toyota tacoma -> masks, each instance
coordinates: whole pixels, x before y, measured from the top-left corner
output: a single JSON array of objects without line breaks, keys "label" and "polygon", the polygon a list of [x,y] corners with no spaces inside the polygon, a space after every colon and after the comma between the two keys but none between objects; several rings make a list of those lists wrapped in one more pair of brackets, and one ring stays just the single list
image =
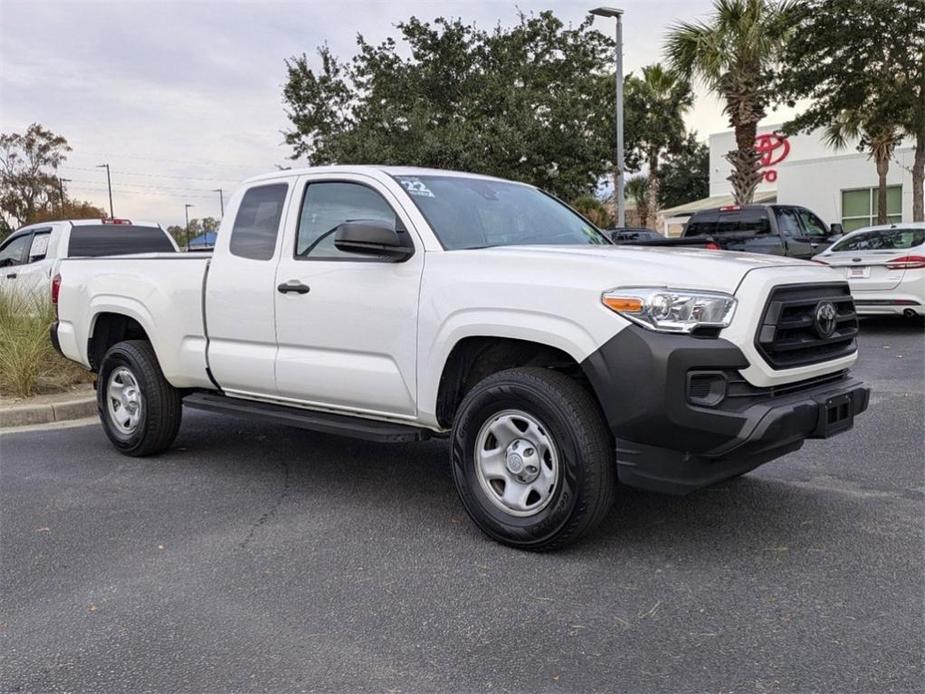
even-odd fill
[{"label": "toyota tacoma", "polygon": [[120,452],[134,457],[160,453],[173,445],[184,405],[383,442],[449,437],[452,475],[463,506],[477,526],[492,539],[519,548],[541,550],[562,546],[595,528],[610,508],[617,483],[663,492],[684,493],[736,476],[800,448],[805,441],[843,433],[868,406],[869,389],[848,372],[856,358],[857,318],[845,278],[824,265],[784,257],[683,248],[617,246],[577,212],[533,186],[478,175],[412,168],[343,166],[274,172],[245,182],[230,202],[212,257],[174,252],[115,258],[63,259],[50,287],[58,315],[50,337],[62,354],[96,373],[99,412],[106,435]]}]

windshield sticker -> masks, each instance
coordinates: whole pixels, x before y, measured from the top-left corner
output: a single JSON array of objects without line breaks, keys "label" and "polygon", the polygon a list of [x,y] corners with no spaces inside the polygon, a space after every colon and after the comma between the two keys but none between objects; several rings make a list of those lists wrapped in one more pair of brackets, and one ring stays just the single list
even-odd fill
[{"label": "windshield sticker", "polygon": [[409,194],[416,196],[434,198],[434,195],[419,178],[399,177],[397,179]]},{"label": "windshield sticker", "polygon": [[46,255],[50,234],[42,234],[34,236],[29,255],[31,257],[39,255]]}]

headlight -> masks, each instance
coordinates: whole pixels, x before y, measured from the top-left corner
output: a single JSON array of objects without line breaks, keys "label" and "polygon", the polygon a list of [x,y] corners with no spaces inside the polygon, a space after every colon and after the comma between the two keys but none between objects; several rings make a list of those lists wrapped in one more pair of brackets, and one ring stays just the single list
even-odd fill
[{"label": "headlight", "polygon": [[603,304],[624,317],[649,329],[661,332],[690,333],[697,328],[724,328],[730,325],[737,301],[730,295],[718,292],[679,290],[661,287],[622,287],[605,292],[602,296]]}]

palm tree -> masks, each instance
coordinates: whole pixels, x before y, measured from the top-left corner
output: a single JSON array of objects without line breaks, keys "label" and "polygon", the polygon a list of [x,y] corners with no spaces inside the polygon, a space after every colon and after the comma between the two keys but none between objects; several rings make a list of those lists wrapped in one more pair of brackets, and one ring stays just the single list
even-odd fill
[{"label": "palm tree", "polygon": [[[637,133],[637,147],[648,164],[646,217],[657,212],[660,183],[660,162],[663,154],[680,149],[685,135],[683,116],[693,105],[693,96],[689,80],[655,62],[655,64],[642,68],[642,77],[629,76],[626,85],[628,99],[637,102],[636,107],[629,110],[636,115],[633,126]],[[643,209],[637,196],[637,209]]]},{"label": "palm tree", "polygon": [[627,180],[625,192],[627,196],[634,200],[638,217],[638,222],[641,227],[648,227],[648,219],[650,211],[655,211],[650,205],[651,195],[651,177],[643,174],[631,178]]},{"label": "palm tree", "polygon": [[759,154],[755,150],[756,129],[773,97],[770,78],[789,34],[788,22],[793,6],[792,0],[714,0],[714,13],[709,22],[679,23],[673,26],[667,39],[665,50],[671,67],[687,78],[698,78],[713,92],[725,101],[724,110],[735,132],[736,148],[725,156],[732,166],[731,183],[736,204],[746,204],[751,202],[755,188],[760,180]]},{"label": "palm tree", "polygon": [[866,110],[860,111],[843,111],[825,130],[826,143],[836,149],[844,149],[851,140],[859,140],[858,149],[869,153],[870,158],[874,160],[878,177],[878,205],[877,224],[886,224],[888,220],[887,197],[887,178],[890,161],[896,146],[903,139],[899,127],[882,118]]}]

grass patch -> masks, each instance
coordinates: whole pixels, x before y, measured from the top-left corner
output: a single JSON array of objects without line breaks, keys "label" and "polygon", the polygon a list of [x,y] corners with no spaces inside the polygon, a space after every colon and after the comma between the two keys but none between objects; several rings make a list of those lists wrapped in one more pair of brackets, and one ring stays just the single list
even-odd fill
[{"label": "grass patch", "polygon": [[49,299],[43,296],[25,295],[5,291],[0,293],[0,395],[7,397],[26,397],[32,395],[65,391],[77,384],[92,381],[93,375],[74,362],[66,359],[55,351],[49,339],[49,328],[54,320],[54,311]]}]

